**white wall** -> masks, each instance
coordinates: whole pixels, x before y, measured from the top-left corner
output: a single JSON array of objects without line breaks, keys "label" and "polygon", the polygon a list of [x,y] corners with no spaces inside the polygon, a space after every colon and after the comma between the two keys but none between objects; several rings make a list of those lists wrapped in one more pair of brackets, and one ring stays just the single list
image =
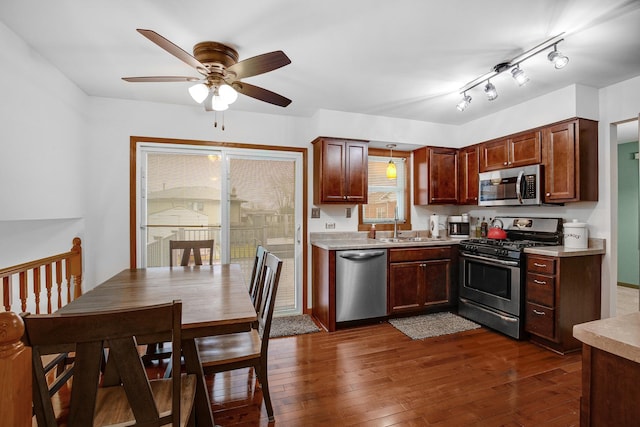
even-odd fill
[{"label": "white wall", "polygon": [[2,98],[0,105],[0,206],[0,268],[67,251],[71,248],[73,237],[78,236],[84,240],[84,178],[86,167],[85,140],[87,96],[70,81],[0,22],[0,91]]}]

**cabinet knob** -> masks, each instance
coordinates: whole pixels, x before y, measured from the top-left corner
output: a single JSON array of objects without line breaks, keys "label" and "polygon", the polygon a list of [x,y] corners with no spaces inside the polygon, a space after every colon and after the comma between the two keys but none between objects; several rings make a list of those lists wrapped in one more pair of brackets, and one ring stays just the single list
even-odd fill
[{"label": "cabinet knob", "polygon": [[509,163],[505,162],[502,164],[506,166],[506,165]]},{"label": "cabinet knob", "polygon": [[551,194],[552,193],[546,193],[546,195],[548,198]]},{"label": "cabinet knob", "polygon": [[511,161],[507,163],[510,165],[513,163]]}]

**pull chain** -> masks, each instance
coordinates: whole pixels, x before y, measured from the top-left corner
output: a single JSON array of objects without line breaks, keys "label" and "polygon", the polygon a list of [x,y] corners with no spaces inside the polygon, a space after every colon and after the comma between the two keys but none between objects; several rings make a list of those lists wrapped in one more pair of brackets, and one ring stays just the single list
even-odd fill
[{"label": "pull chain", "polygon": [[[214,127],[217,127],[218,122],[217,121],[217,111],[214,111]],[[222,123],[221,130],[223,131],[225,130],[224,119],[224,112],[222,112]]]}]

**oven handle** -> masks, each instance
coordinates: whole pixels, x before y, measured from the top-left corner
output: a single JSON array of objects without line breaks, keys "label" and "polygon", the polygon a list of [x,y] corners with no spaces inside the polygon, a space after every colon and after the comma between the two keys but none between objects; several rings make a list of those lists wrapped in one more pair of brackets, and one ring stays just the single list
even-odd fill
[{"label": "oven handle", "polygon": [[[509,322],[517,322],[518,320],[517,318],[509,317],[500,314],[492,310],[491,313],[494,315],[496,315],[503,320]],[[476,304],[471,301],[467,299],[460,297],[459,296],[459,300],[464,303],[469,304]],[[480,307],[477,307],[482,310],[486,310]]]},{"label": "oven handle", "polygon": [[520,267],[520,263],[517,261],[509,261],[505,260],[491,259],[485,257],[463,253],[460,255],[464,258],[468,258],[476,260],[481,261],[488,264],[500,265],[516,267]]},{"label": "oven handle", "polygon": [[520,204],[523,204],[522,193],[521,187],[522,179],[524,176],[524,171],[520,171],[517,178],[516,185],[516,193],[518,200]]}]

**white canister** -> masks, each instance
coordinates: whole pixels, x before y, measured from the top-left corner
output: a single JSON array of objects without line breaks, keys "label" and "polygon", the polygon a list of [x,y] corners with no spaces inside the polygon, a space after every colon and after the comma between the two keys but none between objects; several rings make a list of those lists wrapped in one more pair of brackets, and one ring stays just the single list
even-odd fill
[{"label": "white canister", "polygon": [[568,248],[573,248],[584,249],[588,248],[588,231],[587,224],[579,222],[575,218],[572,222],[568,222],[564,224],[564,246]]}]

